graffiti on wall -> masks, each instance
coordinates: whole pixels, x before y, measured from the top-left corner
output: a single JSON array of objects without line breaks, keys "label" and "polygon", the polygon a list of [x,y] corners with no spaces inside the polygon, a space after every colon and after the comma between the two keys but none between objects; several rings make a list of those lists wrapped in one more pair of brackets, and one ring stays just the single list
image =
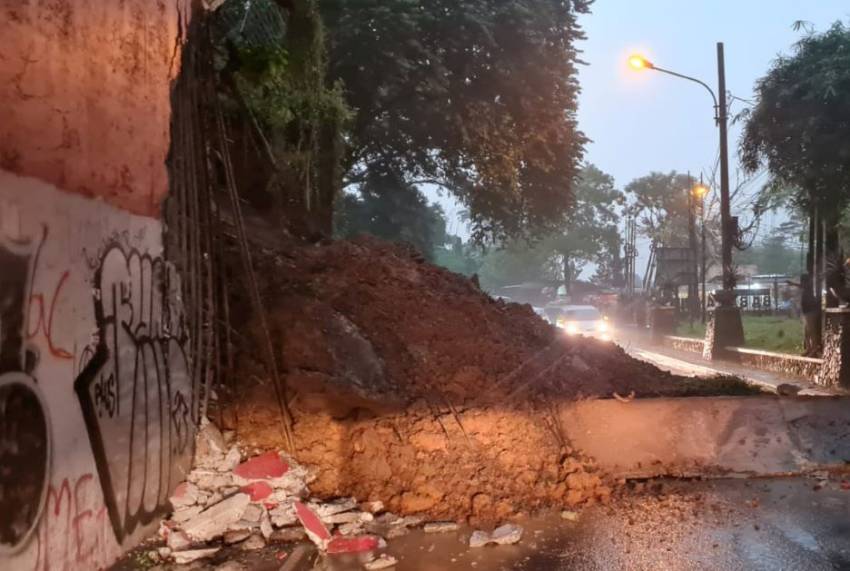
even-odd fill
[{"label": "graffiti on wall", "polygon": [[32,374],[37,362],[37,354],[33,348],[27,346],[27,312],[34,262],[37,257],[31,241],[0,240],[0,359],[0,469],[0,556],[4,552],[15,551],[26,544],[39,522],[45,500],[50,473],[50,433],[48,416],[37,384]]},{"label": "graffiti on wall", "polygon": [[184,478],[190,462],[194,413],[191,366],[188,356],[188,333],[182,308],[180,280],[173,266],[160,257],[153,257],[115,239],[92,263],[94,273],[93,300],[97,334],[91,345],[82,351],[79,375],[75,383],[104,496],[104,500],[116,538],[120,542],[138,527],[151,522],[166,509],[169,492]]}]

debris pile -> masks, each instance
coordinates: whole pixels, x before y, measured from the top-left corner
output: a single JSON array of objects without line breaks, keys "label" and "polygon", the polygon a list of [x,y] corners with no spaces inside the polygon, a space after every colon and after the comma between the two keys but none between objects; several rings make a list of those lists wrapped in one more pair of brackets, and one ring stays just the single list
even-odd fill
[{"label": "debris pile", "polygon": [[[565,336],[534,313],[531,307],[494,300],[469,279],[431,265],[410,249],[366,237],[317,245],[294,244],[281,251],[256,250],[255,261],[264,299],[268,301],[268,320],[294,420],[295,458],[317,476],[310,489],[320,498],[349,496],[386,501],[387,509],[404,515],[425,514],[431,519],[498,523],[514,513],[552,506],[571,507],[588,502],[606,501],[611,485],[587,457],[571,448],[553,411],[560,402],[586,398],[613,398],[613,394],[637,396],[712,394],[706,381],[677,377],[632,358],[614,344]],[[231,386],[223,392],[225,428],[237,431],[240,441],[263,450],[285,449],[280,410],[259,349],[264,346],[263,328],[252,318],[248,302],[234,294],[231,314],[244,320],[235,322],[238,361]]]},{"label": "debris pile", "polygon": [[[293,543],[310,540],[326,555],[360,554],[365,570],[391,568],[396,562],[391,555],[374,553],[388,546],[385,539],[398,537],[423,524],[425,533],[443,533],[459,530],[455,522],[425,522],[422,517],[412,516],[403,517],[387,512],[381,501],[360,502],[350,497],[321,501],[311,497],[308,485],[313,479],[308,471],[287,456],[276,451],[266,452],[244,459],[231,433],[226,437],[213,423],[205,422],[197,434],[195,466],[185,482],[179,485],[170,499],[173,511],[170,518],[162,522],[159,534],[166,544],[155,552],[158,559],[183,564],[214,557],[227,546],[240,550],[255,551],[275,543]],[[522,529],[508,524],[490,534],[475,531],[471,545],[490,543],[505,544],[516,543],[522,535]]]}]

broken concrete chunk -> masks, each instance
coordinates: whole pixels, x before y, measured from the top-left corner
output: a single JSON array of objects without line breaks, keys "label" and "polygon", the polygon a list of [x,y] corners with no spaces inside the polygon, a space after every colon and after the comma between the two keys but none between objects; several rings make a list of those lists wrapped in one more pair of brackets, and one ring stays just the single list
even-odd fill
[{"label": "broken concrete chunk", "polygon": [[385,507],[383,501],[373,501],[369,502],[365,502],[360,504],[360,509],[368,512],[373,514],[377,514],[384,511]]},{"label": "broken concrete chunk", "polygon": [[196,436],[195,465],[202,468],[212,468],[221,462],[227,450],[227,446],[223,436],[217,427],[206,419],[202,419],[202,426]]},{"label": "broken concrete chunk", "polygon": [[458,524],[454,522],[432,522],[424,524],[424,529],[425,533],[443,533],[457,531],[459,528]]},{"label": "broken concrete chunk", "polygon": [[357,502],[355,498],[342,498],[327,502],[310,502],[310,507],[319,517],[324,518],[337,514],[354,510],[357,506]]},{"label": "broken concrete chunk", "polygon": [[364,564],[364,568],[370,571],[374,571],[378,570],[385,569],[395,566],[397,564],[397,560],[393,556],[386,554],[381,554],[381,556],[371,561]]},{"label": "broken concrete chunk", "polygon": [[183,482],[177,486],[173,494],[170,499],[171,504],[175,510],[184,507],[192,506],[197,503],[199,492],[198,487],[189,482]]},{"label": "broken concrete chunk", "polygon": [[478,530],[473,532],[470,538],[469,544],[470,548],[477,548],[485,546],[489,543],[491,539],[489,533],[482,531]]},{"label": "broken concrete chunk", "polygon": [[505,524],[495,529],[491,535],[491,541],[499,545],[508,545],[517,543],[521,540],[523,532],[523,527],[513,524]]},{"label": "broken concrete chunk", "polygon": [[470,547],[474,548],[478,547],[482,547],[491,543],[499,545],[508,545],[518,543],[523,535],[523,528],[514,524],[506,524],[495,529],[491,534],[484,531],[475,531],[470,538]]},{"label": "broken concrete chunk", "polygon": [[180,551],[188,549],[191,546],[192,542],[185,532],[178,530],[172,530],[167,537],[166,544],[171,551]]},{"label": "broken concrete chunk", "polygon": [[196,484],[200,489],[207,490],[216,490],[233,485],[233,476],[229,473],[223,474],[213,470],[200,470],[196,469],[191,472],[187,479],[191,482]]},{"label": "broken concrete chunk", "polygon": [[294,506],[291,504],[282,504],[269,511],[272,524],[277,527],[285,527],[294,524],[298,520]]},{"label": "broken concrete chunk", "polygon": [[358,553],[370,551],[377,549],[379,545],[379,541],[378,537],[369,535],[364,536],[350,537],[336,536],[332,537],[326,544],[326,550],[328,554]]},{"label": "broken concrete chunk", "polygon": [[306,539],[306,533],[303,527],[286,527],[286,528],[275,530],[269,539],[272,542],[288,543],[299,542]]},{"label": "broken concrete chunk", "polygon": [[400,537],[409,534],[410,530],[406,527],[402,526],[397,526],[389,529],[385,535],[388,539],[392,539]]},{"label": "broken concrete chunk", "polygon": [[261,517],[260,524],[260,531],[263,537],[268,540],[273,532],[273,527],[270,516],[267,510],[264,509]]},{"label": "broken concrete chunk", "polygon": [[213,505],[185,523],[182,528],[190,538],[199,541],[207,541],[223,534],[233,524],[240,520],[251,502],[248,494],[238,493],[223,500],[217,504]]},{"label": "broken concrete chunk", "polygon": [[178,564],[183,565],[191,563],[200,559],[211,557],[217,553],[222,548],[218,547],[208,548],[183,551],[173,553],[174,561]]},{"label": "broken concrete chunk", "polygon": [[223,539],[224,543],[228,545],[238,543],[245,540],[251,536],[252,532],[247,529],[242,529],[238,530],[232,530],[228,531],[224,534]]},{"label": "broken concrete chunk", "polygon": [[370,522],[374,520],[374,516],[368,512],[345,512],[343,513],[339,513],[327,516],[320,516],[323,522],[327,524],[362,523]]},{"label": "broken concrete chunk", "polygon": [[241,517],[241,519],[251,523],[259,524],[264,511],[262,506],[255,504],[249,504],[245,509]]},{"label": "broken concrete chunk", "polygon": [[233,473],[237,480],[244,480],[245,484],[254,480],[268,480],[282,477],[289,469],[289,465],[283,460],[278,452],[272,451],[261,455],[253,457],[242,463],[233,469]]},{"label": "broken concrete chunk", "polygon": [[294,505],[296,513],[298,519],[304,527],[309,539],[315,543],[320,549],[324,549],[326,544],[331,538],[330,533],[316,513],[310,508],[301,502],[296,501]]},{"label": "broken concrete chunk", "polygon": [[243,564],[239,562],[235,561],[228,561],[216,567],[214,571],[247,571],[247,567]]},{"label": "broken concrete chunk", "polygon": [[250,495],[252,502],[259,502],[267,499],[272,495],[273,491],[272,487],[266,481],[255,481],[244,486],[239,490]]},{"label": "broken concrete chunk", "polygon": [[186,507],[178,509],[172,514],[171,521],[178,523],[182,523],[192,518],[200,513],[204,508],[203,506],[199,506],[194,506]]},{"label": "broken concrete chunk", "polygon": [[236,446],[232,446],[218,466],[219,470],[223,472],[228,472],[234,470],[240,463],[242,459],[241,454]]},{"label": "broken concrete chunk", "polygon": [[561,512],[561,518],[565,520],[574,522],[578,521],[580,516],[579,512],[573,511],[565,510]]},{"label": "broken concrete chunk", "polygon": [[363,523],[359,522],[354,522],[350,523],[343,523],[337,528],[337,532],[341,535],[346,536],[350,536],[362,534],[364,531],[364,527]]},{"label": "broken concrete chunk", "polygon": [[261,535],[257,534],[252,534],[249,538],[242,542],[239,546],[241,550],[248,551],[254,551],[262,549],[266,546],[266,541]]}]

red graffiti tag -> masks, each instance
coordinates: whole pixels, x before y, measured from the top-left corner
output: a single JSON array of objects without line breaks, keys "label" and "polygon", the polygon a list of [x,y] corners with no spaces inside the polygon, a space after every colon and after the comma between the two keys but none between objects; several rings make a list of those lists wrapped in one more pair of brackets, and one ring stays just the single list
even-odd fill
[{"label": "red graffiti tag", "polygon": [[37,547],[37,557],[33,571],[73,570],[83,568],[101,568],[111,563],[116,556],[106,509],[91,472],[79,477],[72,485],[66,477],[57,487],[49,486],[44,512],[36,535]]},{"label": "red graffiti tag", "polygon": [[[29,301],[29,307],[27,319],[27,339],[32,340],[39,332],[43,332],[50,352],[54,357],[62,359],[73,359],[73,355],[65,349],[57,346],[53,339],[53,320],[57,302],[63,288],[70,275],[70,271],[62,272],[49,303],[45,304],[44,293],[33,293],[42,249],[48,237],[48,229],[46,225],[42,228],[42,237],[35,254],[30,282]],[[33,308],[37,308],[37,318],[33,327]],[[45,309],[48,305],[47,315],[45,318]]]},{"label": "red graffiti tag", "polygon": [[44,295],[40,293],[30,295],[30,323],[33,309],[37,305],[37,319],[34,328],[28,323],[27,339],[32,339],[41,331],[43,332],[50,352],[53,356],[62,359],[72,359],[74,355],[65,349],[56,346],[53,339],[53,326],[56,304],[62,289],[70,275],[69,270],[62,273],[50,301],[46,320],[45,317],[45,304]]}]

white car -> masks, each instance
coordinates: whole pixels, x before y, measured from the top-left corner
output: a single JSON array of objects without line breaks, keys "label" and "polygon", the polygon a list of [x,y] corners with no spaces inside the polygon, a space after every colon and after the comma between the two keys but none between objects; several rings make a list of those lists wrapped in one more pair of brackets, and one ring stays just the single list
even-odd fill
[{"label": "white car", "polygon": [[598,309],[592,306],[584,306],[574,305],[572,306],[563,306],[557,318],[556,325],[563,330],[569,335],[582,335],[595,337],[605,341],[610,341],[613,331],[611,325],[606,317],[602,315]]}]

